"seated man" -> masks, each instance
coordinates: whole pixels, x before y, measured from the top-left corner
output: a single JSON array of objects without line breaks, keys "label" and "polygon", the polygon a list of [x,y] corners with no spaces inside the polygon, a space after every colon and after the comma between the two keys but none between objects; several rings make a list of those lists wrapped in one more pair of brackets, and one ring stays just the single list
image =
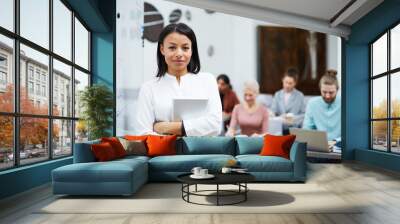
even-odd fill
[{"label": "seated man", "polygon": [[283,125],[282,129],[284,134],[289,134],[289,127],[300,127],[303,121],[305,109],[304,94],[295,88],[297,83],[298,77],[298,73],[297,69],[293,68],[289,68],[284,75],[282,79],[283,88],[275,93],[273,101],[271,108],[275,115],[281,117],[283,121]]},{"label": "seated man", "polygon": [[308,103],[305,114],[303,125],[303,129],[311,129],[323,131],[327,131],[328,141],[330,142],[330,146],[335,143],[339,144],[341,137],[341,98],[337,94],[339,87],[338,82],[336,77],[337,73],[335,70],[328,70],[321,79],[319,83],[320,90],[321,92],[321,96],[312,98]]}]

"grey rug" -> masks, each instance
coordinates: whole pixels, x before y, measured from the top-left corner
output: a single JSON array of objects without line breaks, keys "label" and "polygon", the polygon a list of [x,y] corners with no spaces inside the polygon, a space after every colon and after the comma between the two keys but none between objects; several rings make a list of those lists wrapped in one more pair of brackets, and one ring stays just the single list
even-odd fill
[{"label": "grey rug", "polygon": [[[209,206],[190,204],[182,200],[181,195],[181,185],[176,183],[150,183],[142,187],[141,190],[131,197],[78,197],[66,196],[58,197],[53,201],[40,208],[36,213],[69,214],[99,214],[154,213],[360,213],[360,205],[346,201],[322,187],[315,184],[295,184],[291,183],[285,184],[279,183],[265,184],[267,183],[253,184],[249,184],[248,200],[240,204],[224,206]],[[216,202],[214,196],[202,197],[195,196],[190,199],[195,202],[211,204]],[[201,185],[198,190],[208,190],[215,189],[214,185]],[[222,202],[228,203],[238,199],[234,197],[225,197]],[[223,188],[228,190],[234,186]]]}]

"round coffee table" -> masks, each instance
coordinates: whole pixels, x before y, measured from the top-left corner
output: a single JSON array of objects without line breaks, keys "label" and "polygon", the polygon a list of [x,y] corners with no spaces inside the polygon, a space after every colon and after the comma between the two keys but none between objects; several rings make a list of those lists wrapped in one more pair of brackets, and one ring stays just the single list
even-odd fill
[{"label": "round coffee table", "polygon": [[[215,177],[211,179],[194,179],[190,177],[191,173],[186,174],[178,175],[177,180],[182,183],[182,199],[187,202],[190,203],[202,205],[217,205],[217,206],[238,204],[247,200],[247,193],[249,190],[246,184],[255,180],[255,178],[253,175],[246,173],[231,173],[225,174],[219,173],[213,174]],[[207,204],[197,203],[190,200],[190,196],[216,197],[216,204]],[[231,197],[234,196],[240,196],[239,200],[229,203],[220,203],[221,197]],[[215,185],[217,189],[213,190],[198,190],[196,185]],[[238,186],[237,190],[228,190],[220,189],[220,185],[234,185]],[[194,186],[192,185],[196,186],[194,191],[190,191],[190,186]],[[214,192],[216,194],[205,194],[210,192]]]}]

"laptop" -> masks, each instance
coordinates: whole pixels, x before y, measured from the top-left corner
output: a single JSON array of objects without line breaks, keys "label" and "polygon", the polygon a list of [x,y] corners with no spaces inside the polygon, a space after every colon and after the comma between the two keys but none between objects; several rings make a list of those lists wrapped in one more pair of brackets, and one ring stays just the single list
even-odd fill
[{"label": "laptop", "polygon": [[173,120],[176,121],[181,121],[181,120],[197,118],[204,115],[207,111],[207,109],[208,99],[173,99]]},{"label": "laptop", "polygon": [[312,151],[325,152],[330,152],[332,151],[328,144],[327,133],[324,131],[311,130],[295,128],[290,128],[289,130],[290,134],[295,135],[296,135],[296,141],[302,142],[306,142],[307,144],[307,149]]}]

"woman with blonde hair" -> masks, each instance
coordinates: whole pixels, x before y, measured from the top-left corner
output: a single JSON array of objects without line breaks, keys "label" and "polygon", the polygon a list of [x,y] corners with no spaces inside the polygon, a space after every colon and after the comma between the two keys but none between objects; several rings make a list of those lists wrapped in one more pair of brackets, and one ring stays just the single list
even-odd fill
[{"label": "woman with blonde hair", "polygon": [[264,106],[256,102],[257,95],[259,94],[259,84],[255,80],[251,81],[244,82],[244,102],[236,105],[233,110],[230,124],[226,136],[235,136],[237,126],[239,126],[241,131],[241,135],[253,136],[257,136],[262,135],[266,133],[268,129],[268,109]]}]

